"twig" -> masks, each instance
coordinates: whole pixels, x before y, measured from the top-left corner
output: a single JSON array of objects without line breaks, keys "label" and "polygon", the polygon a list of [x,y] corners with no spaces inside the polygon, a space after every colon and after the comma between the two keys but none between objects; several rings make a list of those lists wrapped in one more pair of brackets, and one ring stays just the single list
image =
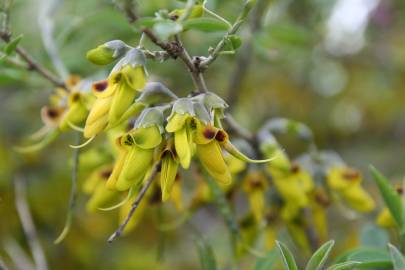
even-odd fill
[{"label": "twig", "polygon": [[[15,52],[20,56],[23,61],[27,63],[27,66],[24,68],[30,71],[34,71],[36,72],[56,86],[64,89],[67,91],[69,91],[64,82],[57,77],[51,72],[39,63],[20,46],[16,46]],[[11,1],[8,1],[8,6],[6,6],[4,10],[5,18],[3,22],[2,28],[0,30],[0,39],[7,43],[11,42],[12,34],[9,25],[10,10],[11,6]]]},{"label": "twig", "polygon": [[207,58],[200,62],[199,65],[199,70],[204,71],[206,70],[211,63],[215,61],[225,46],[229,36],[233,35],[237,32],[244,21],[249,11],[250,10],[246,10],[246,4],[243,9],[232,26],[224,36],[217,44],[214,49]]},{"label": "twig", "polygon": [[24,181],[19,177],[15,177],[15,202],[17,210],[22,226],[33,256],[34,262],[35,260],[36,269],[41,270],[47,270],[48,268],[45,255],[40,243],[32,217],[29,208],[26,198],[26,193]]},{"label": "twig", "polygon": [[[24,61],[27,63],[26,69],[30,71],[34,71],[41,75],[44,78],[49,81],[56,86],[64,89],[67,91],[69,91],[67,87],[64,82],[51,73],[51,72],[40,64],[30,55],[20,46],[18,46],[15,50],[15,51],[22,59]],[[6,33],[0,33],[0,37],[4,42],[8,43],[12,40],[11,39],[10,35]]]},{"label": "twig", "polygon": [[59,76],[65,80],[68,79],[69,73],[66,68],[61,59],[53,36],[54,27],[54,23],[52,18],[54,13],[56,13],[58,7],[61,3],[61,0],[43,0],[40,9],[38,22],[40,27],[42,39],[45,48]]},{"label": "twig", "polygon": [[[179,40],[173,42],[169,42],[161,41],[151,30],[147,28],[143,28],[141,31],[156,45],[164,50],[174,59],[180,58],[187,68],[192,76],[193,82],[196,87],[198,91],[203,92],[207,91],[204,80],[200,74],[198,67],[186,50]],[[126,16],[129,22],[132,23],[136,22],[139,18],[135,12],[133,3],[131,0],[127,0],[124,5],[120,5],[116,3],[116,5]]]},{"label": "twig", "polygon": [[139,192],[135,200],[132,204],[130,211],[129,211],[127,216],[124,221],[120,224],[117,230],[109,237],[108,242],[111,243],[117,238],[121,235],[128,223],[134,214],[144,196],[155,178],[160,169],[161,165],[161,161],[154,165],[151,174],[140,191]]},{"label": "twig", "polygon": [[[61,233],[58,237],[54,242],[55,244],[59,244],[67,235],[70,229],[73,219],[73,217],[76,205],[77,197],[77,188],[78,176],[79,164],[80,152],[80,148],[74,148],[73,157],[73,165],[71,175],[71,189],[68,210],[65,225]],[[76,145],[79,145],[81,140],[81,133],[77,131],[76,138]]]},{"label": "twig", "polygon": [[254,134],[253,134],[248,130],[240,126],[234,118],[228,113],[225,116],[224,121],[226,122],[229,131],[235,133],[235,134],[253,144],[254,144],[256,139]]}]

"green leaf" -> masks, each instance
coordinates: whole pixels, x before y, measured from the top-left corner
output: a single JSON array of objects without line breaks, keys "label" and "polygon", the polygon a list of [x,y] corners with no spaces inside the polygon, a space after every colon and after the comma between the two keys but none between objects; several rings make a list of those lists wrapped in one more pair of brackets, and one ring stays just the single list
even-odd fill
[{"label": "green leaf", "polygon": [[340,263],[330,266],[327,270],[351,270],[355,268],[352,268],[361,264],[360,262],[350,261],[346,262]]},{"label": "green leaf", "polygon": [[137,20],[134,25],[135,27],[140,29],[145,28],[149,28],[153,27],[156,23],[160,21],[160,19],[153,17],[145,17]]},{"label": "green leaf", "polygon": [[376,248],[366,248],[362,247],[345,253],[336,260],[336,263],[339,263],[351,261],[355,261],[360,263],[356,268],[363,269],[368,269],[371,267],[388,267],[392,265],[392,263],[389,254],[384,250]]},{"label": "green leaf", "polygon": [[394,246],[390,244],[388,244],[389,249],[393,264],[394,270],[404,270],[405,268],[405,258],[398,249]]},{"label": "green leaf", "polygon": [[9,55],[13,52],[14,52],[22,38],[23,38],[23,34],[20,34],[20,35],[13,39],[5,46],[4,51],[7,55]]},{"label": "green leaf", "polygon": [[203,270],[216,270],[217,268],[215,259],[212,248],[202,239],[196,239],[195,242],[198,252],[200,260],[201,268]]},{"label": "green leaf", "polygon": [[242,44],[242,39],[237,35],[229,35],[225,40],[225,45],[223,50],[221,53],[221,54],[234,53]]},{"label": "green leaf", "polygon": [[279,250],[284,264],[284,268],[287,270],[298,270],[298,268],[294,258],[290,250],[284,244],[279,241],[276,241],[277,246]]},{"label": "green leaf", "polygon": [[266,258],[261,258],[257,260],[254,270],[269,270],[273,269],[275,265],[278,261],[278,257],[279,258],[277,249],[272,249],[270,252],[269,251],[265,257]]},{"label": "green leaf", "polygon": [[371,247],[378,248],[385,248],[388,243],[389,239],[389,235],[388,235],[387,231],[375,225],[376,224],[368,223],[370,224],[365,224],[362,228],[360,234],[360,240],[361,246]]},{"label": "green leaf", "polygon": [[212,18],[206,18],[203,17],[199,18],[195,18],[189,19],[183,22],[183,28],[186,30],[197,30],[205,32],[211,32],[226,31],[230,28],[229,27],[226,23]]},{"label": "green leaf", "polygon": [[325,263],[333,246],[334,246],[335,241],[331,240],[322,245],[312,256],[307,264],[305,269],[308,270],[320,270]]},{"label": "green leaf", "polygon": [[395,190],[391,185],[389,181],[374,167],[370,166],[371,172],[377,184],[385,203],[399,228],[402,229],[404,224],[403,223],[403,211],[402,207],[401,198]]},{"label": "green leaf", "polygon": [[177,34],[181,32],[183,29],[182,25],[174,21],[170,20],[163,20],[159,21],[153,25],[153,28],[155,32],[159,37],[159,38],[163,40],[167,40],[169,37]]}]

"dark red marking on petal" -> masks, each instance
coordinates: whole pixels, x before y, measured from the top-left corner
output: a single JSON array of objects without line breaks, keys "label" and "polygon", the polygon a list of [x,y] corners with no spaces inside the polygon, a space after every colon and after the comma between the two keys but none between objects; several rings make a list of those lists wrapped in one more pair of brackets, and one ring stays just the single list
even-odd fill
[{"label": "dark red marking on petal", "polygon": [[225,132],[221,130],[219,130],[216,135],[215,138],[217,141],[222,142],[226,141],[227,137],[227,136],[226,132]]},{"label": "dark red marking on petal", "polygon": [[49,118],[57,118],[59,115],[59,111],[57,109],[53,108],[48,108],[46,112],[46,113]]},{"label": "dark red marking on petal", "polygon": [[360,178],[360,173],[358,171],[350,169],[349,169],[344,172],[343,172],[342,176],[345,180],[349,181],[353,181],[357,179],[359,176]]},{"label": "dark red marking on petal", "polygon": [[108,81],[107,80],[104,80],[97,82],[93,84],[93,89],[98,92],[102,92],[106,89],[108,85]]},{"label": "dark red marking on petal", "polygon": [[211,139],[215,138],[217,132],[215,130],[208,128],[206,128],[203,132],[204,137],[208,139]]}]

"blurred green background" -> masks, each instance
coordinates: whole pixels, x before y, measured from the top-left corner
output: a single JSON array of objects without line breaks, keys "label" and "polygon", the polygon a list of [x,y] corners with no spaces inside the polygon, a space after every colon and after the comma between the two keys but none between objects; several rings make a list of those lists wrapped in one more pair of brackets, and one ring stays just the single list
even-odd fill
[{"label": "blurred green background", "polygon": [[[233,103],[230,110],[239,124],[255,132],[267,119],[280,116],[302,121],[312,128],[320,148],[337,150],[349,164],[363,170],[367,187],[377,197],[376,188],[370,183],[367,167],[372,163],[394,181],[401,181],[404,175],[405,143],[405,1],[393,0],[264,0],[256,15],[260,15],[259,26],[244,25],[240,32],[244,42],[239,51],[249,60],[233,55],[221,56],[206,73],[208,88]],[[193,235],[186,225],[178,230],[162,234],[152,225],[159,215],[159,207],[149,209],[147,216],[133,233],[112,244],[107,244],[106,239],[117,226],[115,213],[88,214],[84,211],[85,197],[79,194],[78,211],[71,233],[61,245],[53,244],[64,223],[70,188],[70,170],[72,151],[67,145],[75,143],[73,133],[65,134],[40,153],[21,156],[11,149],[42,125],[39,113],[41,107],[47,103],[52,86],[34,73],[16,68],[2,60],[0,69],[0,257],[9,257],[10,248],[15,242],[27,250],[27,244],[15,210],[13,180],[16,175],[21,175],[26,180],[28,197],[35,223],[51,269],[155,269],[198,269],[198,259],[193,242]],[[110,67],[103,69],[89,63],[85,58],[86,51],[112,39],[120,39],[129,44],[137,44],[139,35],[110,1],[104,0],[60,1],[53,15],[55,26],[55,38],[61,58],[69,71],[82,77],[98,76],[106,73]],[[25,34],[20,44],[40,62],[52,70],[52,65],[41,40],[42,9],[51,0],[15,0],[11,11],[11,27],[14,35]],[[198,212],[191,222],[201,230],[213,247],[219,262],[228,262],[226,228],[216,210],[209,208]],[[147,66],[152,79],[162,81],[180,96],[187,94],[193,85],[182,64],[173,60],[162,63],[148,62]],[[224,33],[207,33],[192,31],[183,34],[184,43],[193,55],[207,55],[207,47],[215,45]],[[232,22],[240,10],[242,0],[208,0],[208,6]],[[143,16],[152,16],[157,9],[171,9],[181,6],[181,2],[165,0],[138,0],[137,11]],[[283,145],[293,157],[303,151],[303,146],[290,138],[282,138]],[[247,68],[239,86],[231,86],[241,65]],[[331,237],[341,237],[341,246],[345,246],[344,231],[332,229]],[[245,258],[240,269],[250,269],[253,258]],[[357,221],[349,223],[339,220],[349,231],[355,228]],[[155,48],[147,42],[147,48]]]}]

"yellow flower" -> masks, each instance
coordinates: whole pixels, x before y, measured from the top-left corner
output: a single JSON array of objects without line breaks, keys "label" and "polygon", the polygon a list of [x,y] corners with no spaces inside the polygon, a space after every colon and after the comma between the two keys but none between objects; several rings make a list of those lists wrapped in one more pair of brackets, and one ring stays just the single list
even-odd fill
[{"label": "yellow flower", "polygon": [[160,145],[162,138],[159,128],[155,125],[147,127],[138,127],[124,135],[119,139],[118,144],[120,147],[120,152],[112,173],[107,183],[109,188],[114,188],[120,191],[128,190],[131,187],[142,183],[143,178],[152,165],[154,151],[156,147]]},{"label": "yellow flower", "polygon": [[168,123],[166,127],[166,131],[174,134],[174,142],[177,155],[180,163],[183,168],[188,169],[190,165],[191,159],[194,151],[193,142],[193,137],[192,132],[194,119],[191,115],[187,113],[181,114],[176,112],[169,118]]},{"label": "yellow flower", "polygon": [[111,167],[103,166],[94,172],[86,181],[83,187],[83,191],[88,194],[91,193],[92,195],[87,203],[86,208],[88,212],[93,212],[100,208],[107,206],[116,202],[121,198],[121,194],[119,192],[110,190],[106,187],[105,181],[107,180],[111,173]]},{"label": "yellow flower", "polygon": [[246,169],[246,163],[243,161],[237,158],[232,155],[228,154],[227,153],[224,157],[226,163],[228,167],[231,174],[235,175],[240,173]]},{"label": "yellow flower", "polygon": [[178,166],[178,162],[176,158],[172,141],[169,141],[166,147],[161,155],[162,164],[161,171],[161,181],[162,197],[162,201],[167,201],[171,196],[171,192],[176,178]]},{"label": "yellow flower", "polygon": [[199,130],[195,141],[197,145],[197,154],[202,164],[209,174],[216,180],[220,183],[225,185],[230,184],[232,179],[228,166],[227,166],[223,157],[221,148],[219,143],[226,140],[228,135],[223,131],[211,126],[207,126]]},{"label": "yellow flower", "polygon": [[230,184],[232,180],[231,174],[229,168],[224,159],[222,152],[222,147],[230,154],[239,159],[245,162],[256,163],[266,163],[273,159],[259,160],[253,160],[247,157],[243,154],[229,141],[228,134],[223,130],[215,127],[209,124],[204,126],[200,121],[196,121],[196,132],[194,137],[194,141],[196,144],[197,154],[202,164],[209,174],[221,184],[226,185]]},{"label": "yellow flower", "polygon": [[391,228],[395,226],[395,221],[392,216],[388,208],[384,208],[380,214],[378,216],[376,221],[379,226],[386,228]]},{"label": "yellow flower", "polygon": [[127,112],[129,109],[134,116],[145,107],[141,104],[134,103],[135,99],[143,89],[146,83],[146,72],[144,66],[144,56],[138,49],[132,49],[114,68],[108,79],[97,82],[93,85],[93,93],[97,98],[92,107],[85,124],[84,136],[87,138],[93,137],[106,128],[110,128],[115,126],[122,122],[126,117],[130,116]]},{"label": "yellow flower", "polygon": [[69,128],[69,125],[73,124],[75,126],[80,126],[86,119],[88,115],[89,111],[87,108],[85,98],[83,94],[79,92],[74,92],[69,95],[68,102],[68,106],[67,111],[63,114],[60,125],[60,129],[65,130]]},{"label": "yellow flower", "polygon": [[247,174],[244,180],[243,187],[244,191],[246,192],[248,197],[251,210],[255,218],[257,223],[260,223],[263,219],[266,205],[265,200],[265,192],[268,185],[265,176],[261,172],[255,171]]},{"label": "yellow flower", "polygon": [[327,182],[330,188],[334,191],[352,208],[358,211],[363,212],[368,212],[374,210],[375,204],[373,200],[367,192],[362,188],[361,184],[362,178],[361,174],[357,171],[348,167],[340,166],[330,168],[327,174]]},{"label": "yellow flower", "polygon": [[[278,175],[276,173],[276,178],[272,175],[275,186],[278,191],[283,199],[285,204],[282,210],[282,215],[283,219],[288,220],[292,219],[298,215],[300,210],[309,205],[309,199],[308,197],[314,186],[312,179],[310,174],[297,165],[292,165],[289,173],[285,173]],[[270,173],[275,170],[270,169]]]}]

